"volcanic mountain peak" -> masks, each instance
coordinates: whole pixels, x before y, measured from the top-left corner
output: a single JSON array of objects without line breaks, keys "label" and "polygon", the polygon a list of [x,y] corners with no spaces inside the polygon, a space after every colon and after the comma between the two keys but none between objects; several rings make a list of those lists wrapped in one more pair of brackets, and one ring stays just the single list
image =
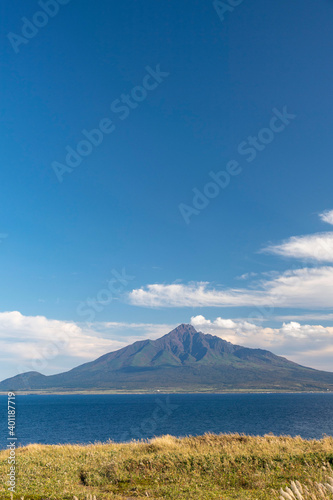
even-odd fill
[{"label": "volcanic mountain peak", "polygon": [[333,390],[333,374],[303,367],[265,350],[248,348],[232,344],[219,337],[199,332],[190,324],[182,324],[157,340],[142,340],[116,351],[107,353],[97,359],[74,368],[68,372],[47,376],[34,372],[25,373],[4,381],[0,382],[0,390],[48,390],[52,392],[59,390],[76,390],[80,391],[90,389],[142,391],[166,390],[194,391],[256,390],[260,389],[279,390]]},{"label": "volcanic mountain peak", "polygon": [[193,335],[199,332],[190,324],[181,324],[178,326],[163,337],[161,338],[170,337],[174,337],[183,338],[185,334],[186,335]]},{"label": "volcanic mountain peak", "polygon": [[198,333],[193,326],[189,324],[181,324],[173,330],[156,341],[154,342],[160,343],[166,348],[171,347],[171,345],[178,346],[182,351],[190,349],[195,339],[204,334]]}]

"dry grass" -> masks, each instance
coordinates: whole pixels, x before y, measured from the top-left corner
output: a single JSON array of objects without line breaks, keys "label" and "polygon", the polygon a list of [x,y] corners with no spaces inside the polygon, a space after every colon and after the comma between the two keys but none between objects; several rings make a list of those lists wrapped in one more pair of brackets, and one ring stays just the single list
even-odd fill
[{"label": "dry grass", "polygon": [[305,500],[309,499],[314,500],[329,500],[333,498],[333,477],[328,477],[326,483],[309,483],[309,485],[303,485],[298,481],[292,481],[291,487],[284,490],[281,487],[280,492],[280,500]]},{"label": "dry grass", "polygon": [[[333,438],[328,437],[317,441],[308,441],[298,438],[268,436],[262,437],[251,437],[240,435],[217,435],[207,434],[203,436],[178,439],[171,436],[164,436],[147,441],[122,444],[111,443],[85,446],[73,445],[44,446],[40,445],[31,445],[17,450],[17,498],[24,496],[24,500],[40,500],[44,499],[73,500],[74,495],[80,500],[84,499],[89,495],[96,495],[97,500],[130,498],[212,500],[216,499],[241,500],[270,500],[274,499],[295,500],[333,499],[332,486],[333,444]],[[0,472],[1,478],[0,499],[10,498],[6,488],[7,460],[8,452],[2,451],[0,455]]]}]

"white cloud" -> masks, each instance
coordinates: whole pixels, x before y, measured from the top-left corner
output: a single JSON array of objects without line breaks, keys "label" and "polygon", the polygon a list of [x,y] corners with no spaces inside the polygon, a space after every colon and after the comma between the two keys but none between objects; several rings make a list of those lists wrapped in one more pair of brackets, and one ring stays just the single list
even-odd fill
[{"label": "white cloud", "polygon": [[230,289],[226,291],[220,291],[210,288],[207,282],[195,282],[187,284],[171,284],[167,285],[161,284],[150,284],[140,289],[136,289],[129,293],[129,301],[134,305],[149,307],[184,307],[213,306],[217,307],[222,306],[254,305],[260,301],[260,292],[247,291],[243,289]]},{"label": "white cloud", "polygon": [[318,268],[307,268],[294,270],[285,272],[280,276],[269,282],[263,283],[271,300],[271,305],[287,307],[297,307],[303,309],[313,309],[332,308],[333,304],[333,267],[322,267]]},{"label": "white cloud", "polygon": [[[259,326],[244,320],[235,320],[223,319],[219,317],[212,321],[200,315],[191,318],[191,324],[198,330],[202,329],[203,333],[210,333],[218,336],[232,343],[252,348],[260,348],[269,350],[278,355],[283,356],[293,361],[303,365],[322,370],[333,371],[333,346],[333,327],[324,327],[320,325],[303,325],[297,322],[284,323],[280,328],[272,328]],[[230,324],[229,328],[225,325]]]},{"label": "white cloud", "polygon": [[200,328],[204,327],[216,329],[220,330],[241,331],[246,331],[257,329],[256,325],[245,320],[241,319],[236,320],[228,319],[224,319],[220,317],[216,318],[213,322],[207,319],[201,315],[191,317],[190,323],[196,328]]},{"label": "white cloud", "polygon": [[134,305],[148,307],[220,307],[247,306],[296,307],[304,309],[333,308],[333,267],[321,267],[319,268],[305,268],[288,271],[271,279],[262,280],[256,289],[235,289],[217,290],[202,282],[185,284],[151,284],[139,289],[133,290],[129,295],[130,302]]},{"label": "white cloud", "polygon": [[[319,233],[311,235],[298,236],[294,236],[279,244],[274,245],[270,245],[263,249],[262,252],[292,258],[314,260],[320,262],[333,262],[333,232],[327,232],[325,233]],[[318,215],[323,221],[333,225],[333,210],[328,210]]]},{"label": "white cloud", "polygon": [[249,273],[245,273],[240,276],[236,277],[236,279],[243,280],[247,280],[254,277],[258,275],[258,273],[252,272],[247,272]]},{"label": "white cloud", "polygon": [[[318,313],[312,312],[314,313],[308,312],[310,313],[305,313],[300,315],[298,314],[290,315],[292,314],[286,315],[278,315],[274,317],[274,320],[279,321],[331,321],[333,324],[333,313]],[[269,318],[270,320],[273,318]]]},{"label": "white cloud", "polygon": [[195,328],[207,326],[208,328],[212,324],[210,320],[205,319],[205,317],[201,315],[196,316],[191,318],[191,323]]},{"label": "white cloud", "polygon": [[24,316],[19,311],[0,312],[0,380],[27,371],[39,371],[45,374],[50,374],[68,370],[87,361],[90,361],[104,354],[121,348],[131,343],[148,337],[155,338],[169,332],[169,325],[136,324],[130,323],[111,323],[81,324],[69,321],[62,321],[50,319],[43,316]]},{"label": "white cloud", "polygon": [[100,337],[88,328],[84,329],[74,322],[54,320],[41,316],[24,316],[18,311],[0,312],[0,348],[1,374],[2,378],[15,375],[23,371],[31,371],[54,372],[59,370],[73,367],[73,361],[77,359],[77,364],[81,363],[94,356],[98,356],[112,350],[122,347],[124,343]]},{"label": "white cloud", "polygon": [[324,233],[318,233],[313,235],[309,235],[296,237],[292,237],[286,241],[281,243],[282,244],[268,246],[262,250],[262,252],[269,253],[285,257],[314,260],[320,262],[333,262],[333,232],[328,232]]},{"label": "white cloud", "polygon": [[333,210],[328,210],[320,214],[320,218],[323,219],[321,220],[330,224],[333,225]]},{"label": "white cloud", "polygon": [[217,326],[223,329],[230,329],[236,327],[236,323],[232,320],[231,319],[227,319],[217,318],[216,322]]}]

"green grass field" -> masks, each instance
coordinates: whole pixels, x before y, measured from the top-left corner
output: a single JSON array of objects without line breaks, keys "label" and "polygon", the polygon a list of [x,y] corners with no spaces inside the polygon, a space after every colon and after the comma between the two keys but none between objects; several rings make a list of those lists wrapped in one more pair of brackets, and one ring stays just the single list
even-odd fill
[{"label": "green grass field", "polygon": [[[262,437],[251,437],[239,435],[206,435],[199,437],[189,437],[181,439],[167,436],[144,442],[95,444],[87,446],[69,445],[48,446],[34,445],[16,449],[17,483],[15,498],[34,499],[71,499],[75,496],[80,500],[95,495],[97,499],[134,499],[138,498],[207,500],[220,499],[255,500],[288,499],[333,499],[333,480],[327,479],[333,475],[333,438],[329,437],[316,441],[307,441],[300,438],[266,436]],[[0,454],[1,499],[10,498],[6,483],[9,466],[7,462],[8,452],[3,450]],[[316,481],[327,484],[321,491]],[[291,481],[299,481],[303,486],[296,487]],[[281,487],[284,491],[283,496],[279,491]]]}]

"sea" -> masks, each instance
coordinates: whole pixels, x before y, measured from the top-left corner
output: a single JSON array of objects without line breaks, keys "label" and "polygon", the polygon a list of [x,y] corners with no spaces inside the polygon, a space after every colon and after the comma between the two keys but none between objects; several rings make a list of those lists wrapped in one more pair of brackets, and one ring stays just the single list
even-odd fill
[{"label": "sea", "polygon": [[[243,433],[249,435],[263,435],[271,433],[278,436],[284,435],[297,436],[307,439],[319,439],[326,435],[333,436],[333,393],[274,393],[256,394],[252,393],[232,394],[157,394],[77,395],[16,395],[15,435],[17,446],[24,446],[31,443],[50,444],[62,444],[71,443],[86,444],[98,442],[126,442],[134,440],[149,439],[155,436],[170,434],[178,437],[208,433]],[[7,395],[0,397],[0,449],[5,449],[9,441],[9,434],[7,416]]]}]

